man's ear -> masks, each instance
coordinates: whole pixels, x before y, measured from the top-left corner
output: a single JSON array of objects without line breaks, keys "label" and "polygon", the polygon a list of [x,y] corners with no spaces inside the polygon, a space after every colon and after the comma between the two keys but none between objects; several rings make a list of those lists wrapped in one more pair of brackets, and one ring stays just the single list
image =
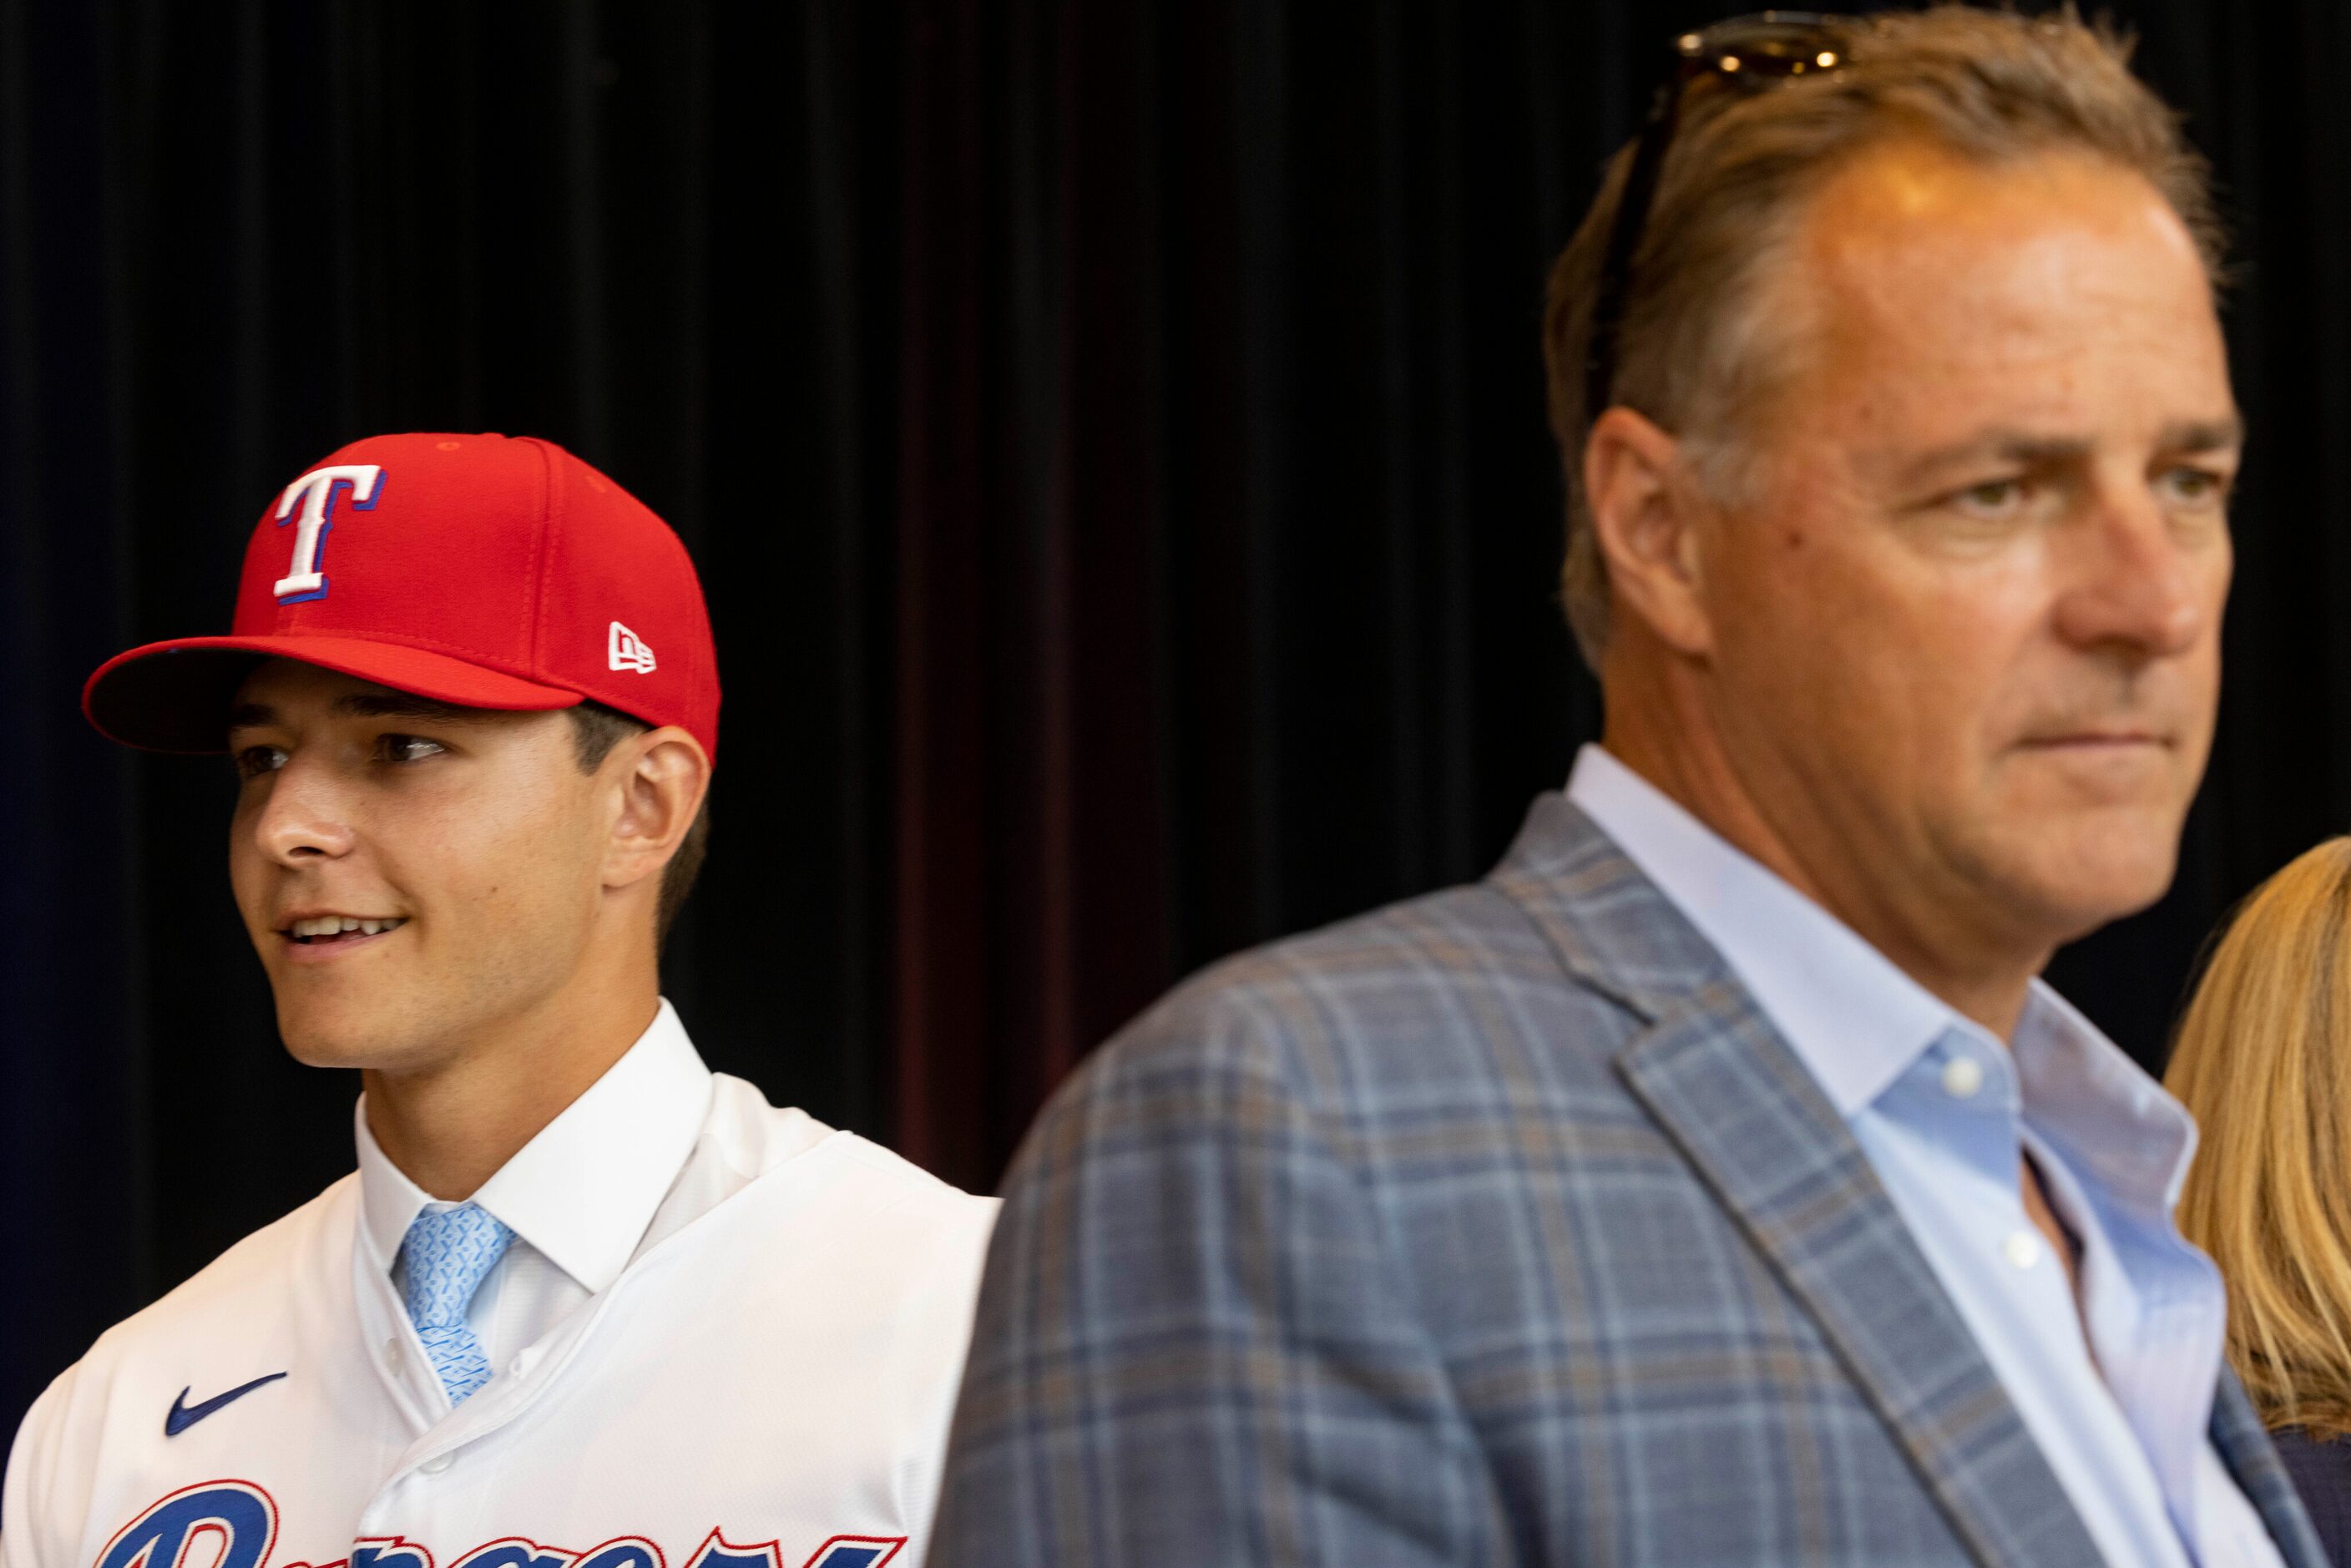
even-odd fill
[{"label": "man's ear", "polygon": [[1694,495],[1677,467],[1677,439],[1631,408],[1619,405],[1604,411],[1590,431],[1583,455],[1584,490],[1618,615],[1628,611],[1645,622],[1658,639],[1683,654],[1698,655],[1711,648],[1711,629],[1703,601],[1702,538]]},{"label": "man's ear", "polygon": [[669,725],[630,738],[618,747],[610,759],[619,797],[607,849],[603,882],[608,888],[624,887],[663,871],[694,822],[710,783],[711,764],[701,744],[684,728]]}]

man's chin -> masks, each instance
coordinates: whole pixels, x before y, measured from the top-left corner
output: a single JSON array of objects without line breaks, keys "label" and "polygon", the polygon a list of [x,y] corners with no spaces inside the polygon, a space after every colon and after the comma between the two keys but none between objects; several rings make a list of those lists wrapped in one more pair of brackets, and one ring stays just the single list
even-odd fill
[{"label": "man's chin", "polygon": [[2055,944],[2071,942],[2153,905],[2169,889],[2177,870],[2179,832],[2176,824],[2159,834],[2123,836],[2091,834],[2085,841],[2070,843],[2061,839],[2022,847],[2028,858],[2011,882],[2019,902]]},{"label": "man's chin", "polygon": [[418,1053],[413,1032],[372,1009],[367,1017],[340,1017],[342,1010],[307,1008],[292,1013],[281,1007],[278,1018],[279,1033],[287,1051],[298,1062],[308,1067],[360,1070],[397,1070],[410,1063]]}]

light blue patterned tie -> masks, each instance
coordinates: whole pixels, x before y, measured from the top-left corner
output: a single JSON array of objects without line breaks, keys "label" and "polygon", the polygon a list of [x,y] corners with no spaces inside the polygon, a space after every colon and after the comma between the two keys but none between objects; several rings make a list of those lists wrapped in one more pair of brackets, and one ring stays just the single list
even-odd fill
[{"label": "light blue patterned tie", "polygon": [[400,1252],[405,1262],[404,1302],[429,1358],[454,1406],[462,1403],[489,1381],[493,1374],[483,1349],[466,1319],[466,1309],[478,1286],[516,1239],[515,1232],[486,1211],[469,1202],[450,1210],[420,1212],[409,1228]]}]

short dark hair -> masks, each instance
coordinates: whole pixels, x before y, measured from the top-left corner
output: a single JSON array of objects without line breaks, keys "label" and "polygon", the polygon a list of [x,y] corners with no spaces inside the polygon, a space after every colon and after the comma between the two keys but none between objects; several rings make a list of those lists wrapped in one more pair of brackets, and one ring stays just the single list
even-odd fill
[{"label": "short dark hair", "polygon": [[[705,856],[710,828],[710,805],[706,792],[696,816],[664,872],[657,908],[656,946],[664,942],[700,871]],[[567,710],[571,721],[576,758],[583,773],[593,773],[624,738],[647,732],[652,726],[599,703],[584,701]]]}]

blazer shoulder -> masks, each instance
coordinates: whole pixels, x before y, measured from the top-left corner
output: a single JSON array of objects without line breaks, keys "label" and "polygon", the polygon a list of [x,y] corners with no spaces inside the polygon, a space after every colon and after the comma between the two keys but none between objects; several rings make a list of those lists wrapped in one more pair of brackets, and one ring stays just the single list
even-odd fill
[{"label": "blazer shoulder", "polygon": [[1259,1080],[1313,1106],[1344,1097],[1361,1107],[1390,1090],[1406,1093],[1447,1075],[1466,1085],[1487,1081],[1496,1056],[1532,1052],[1597,1073],[1641,1019],[1562,962],[1551,939],[1522,903],[1489,881],[1447,889],[1243,952],[1194,975],[1133,1022],[1099,1052],[1084,1075],[1115,1083],[1163,1083],[1171,1077]]},{"label": "blazer shoulder", "polygon": [[1206,969],[1188,984],[1228,989],[1278,988],[1361,975],[1395,982],[1445,986],[1491,978],[1566,983],[1569,978],[1545,935],[1525,907],[1491,879],[1439,890],[1247,950]]}]

